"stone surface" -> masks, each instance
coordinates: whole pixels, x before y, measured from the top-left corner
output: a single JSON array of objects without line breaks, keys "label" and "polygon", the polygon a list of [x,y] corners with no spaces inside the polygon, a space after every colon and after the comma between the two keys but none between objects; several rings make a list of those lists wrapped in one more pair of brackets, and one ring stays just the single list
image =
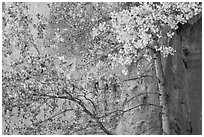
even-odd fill
[{"label": "stone surface", "polygon": [[189,59],[190,64],[190,68],[186,69],[188,70],[187,78],[188,76],[188,87],[190,111],[190,118],[192,125],[192,134],[202,134],[202,18],[200,18],[191,29],[190,37],[189,41],[189,45],[191,53],[187,56],[188,61]]},{"label": "stone surface", "polygon": [[[183,25],[181,25],[179,29],[172,39],[170,44],[176,51],[175,55],[162,59],[162,63],[165,75],[166,82],[165,86],[165,90],[168,94],[167,100],[168,102],[169,112],[170,126],[171,134],[179,135],[192,134],[202,134],[202,119],[201,121],[202,113],[202,49],[202,18],[198,19],[196,15],[195,20],[191,18],[191,23]],[[159,117],[160,111],[158,107],[154,107],[150,105],[146,105],[133,110],[124,114],[119,123],[116,129],[117,134],[160,134],[160,119]],[[158,91],[155,78],[142,78],[144,79],[132,81],[127,83],[127,87],[124,88],[123,94],[127,94],[127,97],[131,97],[135,98],[131,100],[124,106],[124,110],[125,110],[138,105],[144,102],[148,102],[157,105],[159,104],[158,99],[158,95],[154,94],[153,96],[151,93],[157,93]],[[154,71],[155,71],[153,66],[149,67],[147,62],[143,61],[141,63],[142,66],[140,70],[138,64],[132,64],[129,69],[129,78],[137,77],[138,72],[143,73],[147,75],[151,75],[155,76]]]}]

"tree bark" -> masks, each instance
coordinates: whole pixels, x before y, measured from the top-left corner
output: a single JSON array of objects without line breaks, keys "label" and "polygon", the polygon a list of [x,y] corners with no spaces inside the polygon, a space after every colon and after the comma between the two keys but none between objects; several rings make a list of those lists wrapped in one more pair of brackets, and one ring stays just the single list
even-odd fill
[{"label": "tree bark", "polygon": [[159,96],[159,100],[161,108],[161,129],[163,130],[161,130],[163,135],[170,135],[170,127],[168,110],[167,101],[167,94],[164,89],[165,83],[164,75],[161,62],[161,54],[160,52],[156,52],[155,55],[156,59],[155,57],[155,65],[156,75],[158,79],[158,84]]}]

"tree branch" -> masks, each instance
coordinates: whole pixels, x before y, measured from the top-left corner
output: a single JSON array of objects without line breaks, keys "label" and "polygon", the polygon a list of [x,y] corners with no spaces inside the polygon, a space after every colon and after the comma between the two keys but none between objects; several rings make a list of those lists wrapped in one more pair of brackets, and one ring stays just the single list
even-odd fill
[{"label": "tree branch", "polygon": [[39,56],[40,54],[40,52],[36,44],[33,44],[35,49],[36,49],[36,50]]},{"label": "tree branch", "polygon": [[147,77],[155,77],[151,75],[142,75],[134,78],[126,79],[122,82],[137,80],[138,79],[139,79]]},{"label": "tree branch", "polygon": [[35,125],[38,125],[50,120],[51,120],[55,117],[59,116],[59,115],[64,113],[68,111],[73,111],[75,109],[65,109],[65,110],[58,113],[42,121],[35,123]]},{"label": "tree branch", "polygon": [[[148,128],[141,132],[137,133],[137,135],[140,135],[153,128],[155,128],[155,126],[152,126]],[[156,127],[159,128],[161,127]]]},{"label": "tree branch", "polygon": [[90,101],[94,108],[95,112],[97,111],[95,103],[90,99],[88,98],[84,95],[84,98],[89,101]]},{"label": "tree branch", "polygon": [[[133,107],[123,111],[123,113],[127,112],[140,107],[143,106],[148,105],[146,104],[140,104],[140,105]],[[150,103],[147,104],[149,105],[159,107],[160,107],[160,106]]]},{"label": "tree branch", "polygon": [[146,93],[141,93],[136,95],[132,97],[128,100],[123,103],[123,106],[125,106],[125,104],[126,104],[135,98],[140,96],[144,94],[146,95],[147,94],[160,94],[156,92],[154,93],[148,92]]},{"label": "tree branch", "polygon": [[90,116],[91,118],[95,119],[100,129],[104,131],[105,133],[109,135],[113,135],[113,133],[112,133],[105,128],[103,124],[99,119],[100,118],[96,117],[96,115],[91,113],[85,106],[83,102],[81,100],[76,102],[82,107],[84,112]]},{"label": "tree branch", "polygon": [[[117,112],[121,112],[120,116],[121,115],[122,115],[127,112],[140,107],[143,106],[148,105],[146,104],[140,104],[138,105],[133,107],[126,110],[117,110],[110,112],[103,116],[97,118],[99,118],[100,119],[108,116],[109,115],[110,115]],[[160,106],[150,103],[147,104],[149,105],[159,107],[160,107]]]},{"label": "tree branch", "polygon": [[[84,112],[96,121],[100,129],[104,132],[109,135],[113,135],[113,133],[112,133],[105,128],[103,124],[96,115],[90,112],[86,107],[83,101],[77,98],[73,97],[70,93],[66,91],[66,93],[70,96],[57,96],[42,94],[33,94],[34,96],[38,96],[47,98],[62,99],[67,99],[72,101],[76,103],[83,109],[82,111]],[[73,87],[73,90],[75,90],[75,87]]]}]

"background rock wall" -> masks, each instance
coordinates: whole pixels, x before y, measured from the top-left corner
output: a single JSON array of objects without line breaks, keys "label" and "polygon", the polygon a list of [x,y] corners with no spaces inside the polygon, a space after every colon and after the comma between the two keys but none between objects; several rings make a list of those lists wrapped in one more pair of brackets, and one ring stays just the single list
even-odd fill
[{"label": "background rock wall", "polygon": [[[202,42],[202,19],[196,18],[191,20],[192,23],[180,25],[179,29],[171,40],[170,44],[176,51],[175,55],[167,57],[162,60],[165,77],[166,80],[165,89],[168,94],[167,98],[169,109],[171,134],[181,135],[190,134],[202,134],[202,122],[201,118],[202,106]],[[140,107],[124,114],[119,123],[116,129],[116,134],[160,134],[160,112],[159,108],[155,106],[148,105],[146,106]],[[152,103],[158,106],[158,95],[156,94],[158,91],[156,82],[157,82],[155,78],[144,78],[142,79],[128,82],[123,92],[127,96],[135,98],[124,105],[124,111],[130,108],[145,102]],[[129,78],[137,77],[138,72],[142,72],[147,75],[155,76],[155,71],[154,66],[147,67],[149,62],[141,61],[142,66],[141,70],[138,70],[138,64],[131,64],[129,71]]]},{"label": "background rock wall", "polygon": [[169,109],[171,125],[171,134],[202,134],[202,119],[201,121],[202,113],[202,18],[198,19],[199,18],[194,18],[190,20],[196,20],[191,24],[187,24],[180,26],[178,33],[174,37],[171,42],[171,46],[176,50],[175,56],[170,56],[166,59],[165,72],[165,76],[167,81],[166,88],[169,95]]},{"label": "background rock wall", "polygon": [[192,125],[193,133],[194,134],[202,134],[202,18],[200,18],[193,26],[191,29],[190,34],[189,42],[188,42],[190,50],[190,54],[186,56],[190,64],[190,66],[187,70],[188,74],[187,73],[188,85],[189,102],[190,106],[190,117]]}]

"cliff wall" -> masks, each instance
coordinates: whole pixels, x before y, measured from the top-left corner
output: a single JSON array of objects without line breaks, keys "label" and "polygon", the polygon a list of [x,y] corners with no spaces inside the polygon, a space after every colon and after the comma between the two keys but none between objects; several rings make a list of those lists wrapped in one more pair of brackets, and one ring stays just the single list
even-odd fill
[{"label": "cliff wall", "polygon": [[[202,45],[202,19],[200,16],[196,16],[189,21],[189,23],[183,25],[179,25],[179,28],[173,38],[171,39],[170,44],[176,51],[175,55],[163,58],[162,63],[166,81],[165,86],[165,90],[168,94],[167,98],[169,110],[169,116],[170,122],[171,134],[181,135],[188,134],[202,134],[202,122],[201,118],[202,110]],[[140,60],[139,62],[132,64],[129,68],[129,79],[133,79],[140,74],[150,75],[153,77],[145,77],[138,79],[128,81],[124,87],[123,95],[130,99],[124,101],[124,110],[128,110],[129,108],[135,108],[125,113],[121,119],[116,129],[117,134],[161,134],[160,127],[161,123],[160,122],[160,114],[158,94],[157,80],[155,77],[155,70],[154,65],[149,65],[152,63],[144,60]]]}]

